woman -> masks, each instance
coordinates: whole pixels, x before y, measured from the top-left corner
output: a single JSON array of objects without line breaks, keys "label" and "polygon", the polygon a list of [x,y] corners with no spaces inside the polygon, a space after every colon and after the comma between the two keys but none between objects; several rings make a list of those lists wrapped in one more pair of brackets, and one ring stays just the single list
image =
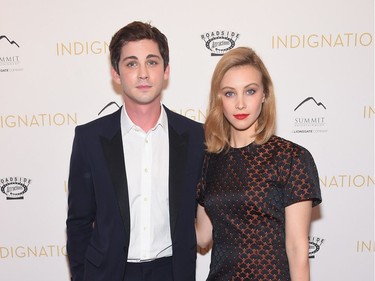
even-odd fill
[{"label": "woman", "polygon": [[218,63],[212,76],[209,110],[205,125],[207,152],[204,163],[202,177],[198,185],[197,198],[198,204],[196,229],[198,245],[204,248],[213,242],[210,270],[208,280],[268,280],[293,280],[304,281],[309,279],[308,239],[312,208],[321,202],[318,174],[314,161],[310,153],[303,147],[274,135],[275,125],[275,100],[273,86],[270,76],[262,61],[251,48],[240,47],[227,52]]}]

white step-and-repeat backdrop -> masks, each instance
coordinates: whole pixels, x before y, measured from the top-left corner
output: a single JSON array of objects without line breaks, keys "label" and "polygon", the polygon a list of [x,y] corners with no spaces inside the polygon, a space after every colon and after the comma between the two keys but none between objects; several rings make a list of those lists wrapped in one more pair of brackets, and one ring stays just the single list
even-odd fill
[{"label": "white step-and-repeat backdrop", "polygon": [[[314,210],[310,241],[310,259],[313,281],[374,281],[374,257],[375,249],[374,226],[374,0],[324,0],[306,1],[288,0],[176,1],[170,0],[148,1],[42,1],[1,0],[0,21],[0,280],[5,281],[36,280],[41,281],[69,281],[65,243],[66,239],[65,224],[67,205],[67,182],[70,153],[75,126],[116,110],[121,101],[111,81],[108,46],[112,35],[121,27],[134,20],[149,21],[169,37],[171,56],[171,77],[163,98],[164,103],[177,112],[201,123],[205,120],[211,74],[221,54],[234,47],[249,46],[257,51],[268,67],[275,84],[278,110],[277,134],[305,146],[312,152],[318,167],[323,198],[323,204]],[[197,281],[206,280],[210,259],[210,253],[198,254]],[[112,102],[109,106],[99,115],[100,110]]]}]

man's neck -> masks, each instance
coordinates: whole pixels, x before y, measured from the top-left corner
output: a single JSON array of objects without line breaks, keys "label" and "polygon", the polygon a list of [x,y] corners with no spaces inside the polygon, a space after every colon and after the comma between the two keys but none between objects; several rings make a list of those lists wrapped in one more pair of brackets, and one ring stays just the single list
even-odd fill
[{"label": "man's neck", "polygon": [[147,132],[155,126],[160,116],[161,110],[161,105],[159,101],[158,103],[143,105],[126,105],[125,103],[125,109],[129,117],[135,125],[139,126],[143,131]]}]

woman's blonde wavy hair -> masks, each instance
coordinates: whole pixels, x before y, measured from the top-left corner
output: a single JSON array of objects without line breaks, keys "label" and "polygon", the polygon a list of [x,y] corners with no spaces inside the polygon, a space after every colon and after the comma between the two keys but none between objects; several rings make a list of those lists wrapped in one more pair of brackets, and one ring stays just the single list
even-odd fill
[{"label": "woman's blonde wavy hair", "polygon": [[274,134],[276,125],[276,111],[274,89],[272,81],[268,71],[260,57],[251,48],[243,47],[238,47],[224,54],[216,66],[212,76],[209,103],[209,111],[204,125],[207,151],[213,153],[219,153],[230,148],[230,130],[231,126],[225,117],[223,111],[222,101],[220,93],[220,84],[226,72],[230,69],[234,67],[250,65],[259,70],[262,75],[262,81],[265,97],[260,114],[257,121],[257,125],[254,142],[257,144],[262,144],[268,141],[270,137]]}]

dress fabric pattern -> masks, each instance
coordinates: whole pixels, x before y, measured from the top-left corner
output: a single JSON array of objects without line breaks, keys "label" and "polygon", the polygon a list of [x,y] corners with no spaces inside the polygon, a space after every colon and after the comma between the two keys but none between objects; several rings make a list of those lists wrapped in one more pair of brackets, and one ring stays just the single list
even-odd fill
[{"label": "dress fabric pattern", "polygon": [[318,174],[314,161],[308,150],[296,144],[276,136],[272,136],[268,142],[262,145],[251,144],[242,148],[230,148],[228,152],[213,154],[207,153],[205,157],[202,176],[197,189],[197,202],[204,207],[213,224],[213,246],[211,256],[210,272],[207,280],[224,281],[234,280],[275,281],[286,281],[290,280],[288,261],[285,246],[285,207],[294,203],[306,200],[312,200],[314,206],[321,202]]}]

